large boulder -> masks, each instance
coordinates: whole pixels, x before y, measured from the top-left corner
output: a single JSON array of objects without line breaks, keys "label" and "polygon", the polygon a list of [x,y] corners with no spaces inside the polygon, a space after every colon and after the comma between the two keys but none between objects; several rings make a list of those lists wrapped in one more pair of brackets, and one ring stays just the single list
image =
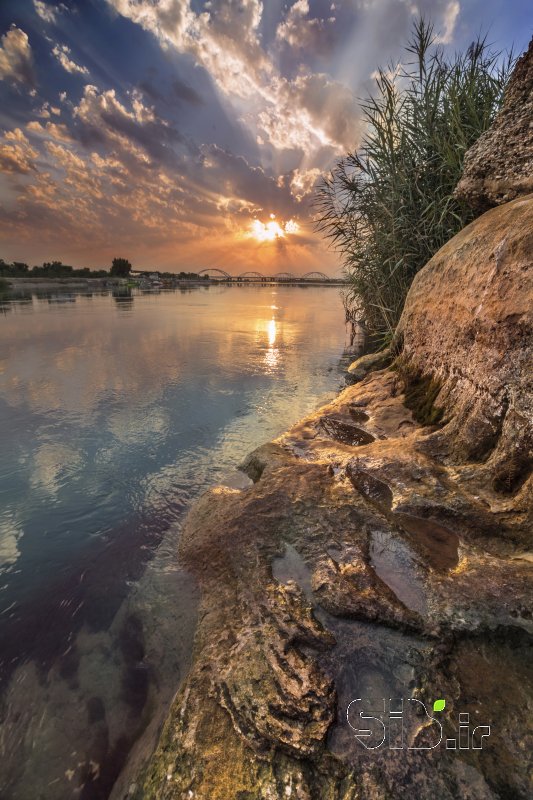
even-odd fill
[{"label": "large boulder", "polygon": [[533,441],[533,371],[531,367],[533,320],[533,199],[532,195],[487,212],[468,226],[443,247],[417,275],[409,293],[399,327],[404,349],[402,357],[410,375],[431,377],[436,388],[434,404],[440,411],[445,427],[435,436],[441,456],[457,463],[468,461],[489,462],[496,485],[512,490],[525,480],[531,468],[531,452]]},{"label": "large boulder", "polygon": [[483,211],[533,191],[533,38],[528,49],[518,61],[507,88],[502,109],[490,129],[478,139],[466,154],[463,175],[456,190],[456,196],[478,210]]}]

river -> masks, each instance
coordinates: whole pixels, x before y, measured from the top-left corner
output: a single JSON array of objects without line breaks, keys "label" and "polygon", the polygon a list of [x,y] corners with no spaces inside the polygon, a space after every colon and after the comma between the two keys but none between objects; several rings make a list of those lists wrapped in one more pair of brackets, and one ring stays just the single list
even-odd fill
[{"label": "river", "polygon": [[0,302],[0,796],[5,800],[106,799],[125,762],[134,760],[152,741],[166,707],[188,667],[196,619],[197,589],[177,563],[176,546],[183,517],[191,502],[206,488],[218,483],[237,486],[243,481],[235,467],[251,449],[269,440],[333,395],[343,380],[338,362],[345,346],[344,312],[337,287],[207,287],[158,293],[36,294]]}]

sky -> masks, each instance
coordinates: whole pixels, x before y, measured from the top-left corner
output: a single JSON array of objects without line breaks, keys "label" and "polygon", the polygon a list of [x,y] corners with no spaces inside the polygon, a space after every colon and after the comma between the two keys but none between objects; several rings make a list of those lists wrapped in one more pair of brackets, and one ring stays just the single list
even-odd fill
[{"label": "sky", "polygon": [[217,267],[234,274],[253,269],[267,274],[321,270],[333,275],[339,270],[339,258],[313,228],[314,185],[344,153],[357,147],[363,131],[358,100],[371,91],[376,68],[398,63],[415,17],[421,13],[433,21],[441,46],[461,51],[481,32],[498,49],[524,51],[533,32],[532,0],[124,0],[0,0],[0,258],[35,264],[56,259],[75,266],[108,267],[114,257],[127,257],[135,267],[175,271]]}]

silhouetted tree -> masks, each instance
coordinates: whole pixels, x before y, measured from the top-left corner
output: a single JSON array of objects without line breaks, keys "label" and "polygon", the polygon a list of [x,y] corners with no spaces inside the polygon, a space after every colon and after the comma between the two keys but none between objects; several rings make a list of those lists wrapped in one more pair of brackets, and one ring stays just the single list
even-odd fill
[{"label": "silhouetted tree", "polygon": [[123,277],[127,277],[131,271],[132,267],[131,263],[127,259],[121,258],[114,258],[112,264],[110,272],[111,276]]}]

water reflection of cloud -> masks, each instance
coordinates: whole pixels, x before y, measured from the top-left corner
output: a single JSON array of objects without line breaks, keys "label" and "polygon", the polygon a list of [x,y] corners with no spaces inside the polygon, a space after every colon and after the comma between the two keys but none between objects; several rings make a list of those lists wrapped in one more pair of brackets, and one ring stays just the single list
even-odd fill
[{"label": "water reflection of cloud", "polygon": [[124,444],[142,444],[150,442],[154,438],[164,438],[168,431],[170,422],[168,414],[161,409],[150,404],[147,406],[127,407],[119,410],[107,418],[107,428],[114,437]]},{"label": "water reflection of cloud", "polygon": [[82,451],[58,442],[45,442],[37,447],[33,455],[33,467],[31,473],[30,482],[33,488],[44,490],[51,495],[56,495],[64,484],[75,477],[76,472],[81,472],[84,464],[84,457]]},{"label": "water reflection of cloud", "polygon": [[[17,320],[3,331],[3,358],[6,364],[1,391],[7,402],[14,406],[27,405],[34,412],[47,413],[61,409],[81,428],[95,424],[95,415],[108,403],[134,398],[143,405],[156,404],[167,386],[181,382],[201,370],[209,382],[213,371],[229,376],[241,372],[243,363],[252,368],[247,356],[250,334],[256,324],[258,346],[265,335],[265,319],[256,321],[257,303],[249,303],[248,291],[240,296],[232,296],[232,315],[228,315],[225,302],[213,293],[205,305],[205,314],[198,314],[197,304],[177,303],[177,295],[163,296],[159,299],[138,297],[130,318],[117,320],[116,315],[109,313],[110,297],[79,298],[77,314],[69,315],[67,328],[64,315],[51,313],[48,308],[27,315],[23,329]],[[310,310],[295,296],[289,312],[297,325],[284,325],[284,343],[296,344],[302,319]],[[271,327],[267,341],[274,335],[279,338],[279,321],[267,321]],[[281,311],[275,308],[276,318],[289,310],[281,305]],[[254,369],[260,367],[262,359],[258,358]],[[268,359],[271,367],[274,354],[270,353]],[[277,295],[274,303],[280,305]]]},{"label": "water reflection of cloud", "polygon": [[10,509],[5,509],[0,516],[0,575],[8,567],[13,565],[17,560],[20,554],[18,546],[19,540],[23,534],[23,528]]},{"label": "water reflection of cloud", "polygon": [[[136,297],[131,318],[117,317],[111,296],[78,297],[75,313],[64,314],[61,307],[35,304],[27,315],[14,314],[2,321],[2,363],[6,369],[0,376],[0,398],[17,411],[16,418],[33,437],[28,442],[13,429],[13,447],[19,457],[23,440],[29,454],[19,473],[36,492],[35,504],[56,495],[67,482],[75,480],[87,498],[103,498],[118,463],[136,464],[141,452],[148,460],[166,440],[177,436],[177,426],[204,425],[203,404],[215,395],[220,398],[216,409],[251,408],[267,424],[287,414],[287,396],[276,386],[269,387],[268,381],[283,372],[283,379],[295,387],[290,399],[290,413],[296,417],[306,412],[316,392],[316,380],[308,364],[317,354],[331,348],[334,359],[339,352],[337,322],[343,310],[337,298],[332,304],[323,289],[301,291],[283,287],[274,292],[250,287],[221,293],[211,289],[202,294],[203,302],[176,294]],[[237,461],[246,454],[247,441],[253,448],[256,419],[237,417],[218,435]],[[173,496],[176,464],[160,465],[161,475],[135,488],[131,496],[144,489],[148,506],[159,507],[163,497]],[[196,452],[190,466],[194,473],[203,457]],[[170,459],[177,459],[184,470],[183,453],[171,452]],[[244,402],[224,403],[234,395]],[[267,439],[271,432],[267,428],[261,438]],[[193,472],[186,480],[194,482]]]},{"label": "water reflection of cloud", "polygon": [[[190,489],[183,487],[183,473],[186,468],[187,458],[186,454],[181,454],[180,473],[180,483],[177,482],[176,463],[168,463],[162,466],[158,471],[147,474],[139,487],[139,493],[133,500],[140,509],[154,512],[169,511],[176,516],[183,511],[190,498]],[[200,480],[201,476],[196,476],[194,472],[194,465],[192,465],[192,474]]]}]

